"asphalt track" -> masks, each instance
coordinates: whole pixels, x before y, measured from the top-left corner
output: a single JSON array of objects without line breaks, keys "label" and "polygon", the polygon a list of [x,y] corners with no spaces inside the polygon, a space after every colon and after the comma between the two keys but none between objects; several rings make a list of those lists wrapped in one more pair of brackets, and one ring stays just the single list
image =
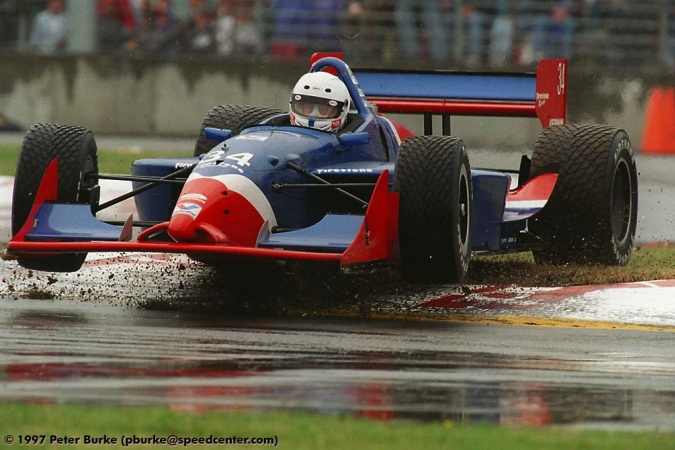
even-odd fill
[{"label": "asphalt track", "polygon": [[365,318],[249,317],[238,315],[147,310],[65,300],[50,301],[0,300],[1,381],[0,400],[9,401],[103,404],[159,404],[186,411],[268,409],[298,409],[325,414],[349,414],[383,420],[394,419],[540,426],[553,424],[578,427],[673,430],[675,422],[675,368],[671,333],[616,330],[474,324],[457,322],[381,320]]},{"label": "asphalt track", "polygon": [[[100,403],[105,404],[165,404],[180,410],[300,409],[327,414],[345,413],[384,420],[392,418],[504,424],[675,430],[675,283],[664,279],[627,285],[556,288],[421,286],[387,283],[375,293],[367,287],[384,281],[375,276],[333,277],[315,267],[301,267],[284,274],[279,268],[215,272],[180,256],[146,255],[92,255],[78,274],[34,274],[9,261],[0,264],[0,397],[3,401]],[[641,185],[638,242],[674,241],[673,159],[638,157]],[[8,227],[11,180],[0,178],[0,224]],[[471,160],[474,166],[494,166],[495,157],[479,154]]]}]

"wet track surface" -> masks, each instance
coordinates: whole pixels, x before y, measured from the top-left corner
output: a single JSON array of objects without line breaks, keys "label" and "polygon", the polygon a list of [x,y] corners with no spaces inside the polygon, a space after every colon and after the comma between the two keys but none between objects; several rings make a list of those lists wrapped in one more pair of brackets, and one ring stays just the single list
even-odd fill
[{"label": "wet track surface", "polygon": [[225,315],[148,311],[65,301],[0,301],[3,380],[0,399],[34,402],[79,402],[107,404],[164,404],[179,410],[299,409],[329,414],[344,413],[380,419],[444,420],[522,425],[569,424],[587,426],[675,429],[675,361],[670,333],[407,321],[342,318],[260,318]]},{"label": "wet track surface", "polygon": [[[325,414],[348,414],[379,419],[445,420],[466,423],[486,422],[510,425],[561,425],[631,429],[675,430],[675,349],[672,345],[675,327],[662,318],[675,318],[675,303],[639,294],[653,289],[673,299],[674,287],[629,285],[623,288],[635,301],[613,320],[606,313],[609,307],[591,296],[602,296],[603,289],[577,289],[552,295],[550,289],[525,289],[464,292],[456,286],[437,286],[414,290],[391,286],[376,295],[351,283],[342,285],[306,268],[289,276],[269,276],[269,286],[247,286],[255,277],[215,272],[180,257],[156,258],[141,256],[93,259],[78,274],[32,275],[8,262],[2,266],[4,297],[0,302],[0,401],[65,402],[108,404],[162,404],[178,410],[298,409]],[[583,303],[585,320],[559,319]],[[642,315],[652,309],[663,314]],[[376,284],[376,278],[359,278]]]},{"label": "wet track surface", "polygon": [[[563,425],[606,428],[675,430],[675,282],[657,281],[625,285],[552,288],[425,286],[410,287],[373,276],[333,279],[310,267],[283,274],[262,270],[216,272],[180,257],[93,255],[80,273],[55,275],[29,272],[8,261],[0,263],[0,401],[117,404],[162,404],[178,410],[300,409],[325,414],[347,414],[378,419],[444,420],[467,423],[484,422],[509,425]],[[661,158],[638,160],[642,174],[638,239],[642,242],[675,241],[672,172]],[[3,227],[9,224],[8,199],[1,220]]]}]

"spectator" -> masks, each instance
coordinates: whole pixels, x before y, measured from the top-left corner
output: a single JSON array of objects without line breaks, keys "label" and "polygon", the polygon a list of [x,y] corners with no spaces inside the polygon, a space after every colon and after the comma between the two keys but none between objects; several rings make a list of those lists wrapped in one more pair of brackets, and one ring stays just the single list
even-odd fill
[{"label": "spectator", "polygon": [[142,22],[147,19],[147,12],[148,8],[152,9],[152,0],[128,0],[130,10],[134,18],[134,22],[137,28],[140,27]]},{"label": "spectator", "polygon": [[201,12],[197,12],[192,17],[187,32],[187,42],[189,50],[193,52],[204,53],[212,53],[215,49],[215,31],[213,21],[209,14]]},{"label": "spectator", "polygon": [[308,0],[272,0],[271,5],[273,9],[274,17],[274,33],[272,38],[273,42],[271,48],[272,57],[286,59],[305,57],[310,46],[308,30],[310,25],[312,2]]},{"label": "spectator", "polygon": [[173,10],[172,0],[159,0],[153,5],[154,21],[154,25],[153,29],[156,36],[156,40],[163,55],[170,57],[175,56],[176,50],[176,19]]},{"label": "spectator", "polygon": [[170,6],[170,0],[165,0],[157,4],[153,4],[150,0],[141,0],[139,14],[136,21],[138,24],[135,34],[135,40],[138,45],[138,50],[151,53],[158,53],[164,56],[170,57],[174,56],[175,50],[173,43],[174,39],[173,18]]},{"label": "spectator", "polygon": [[[446,60],[448,56],[449,40],[449,33],[452,29],[452,20],[453,2],[445,0],[399,0],[396,5],[395,16],[399,39],[399,45],[404,57],[416,59],[422,57],[428,56],[435,60]],[[424,41],[427,41],[423,51],[419,50]]]},{"label": "spectator", "polygon": [[546,49],[548,22],[548,7],[547,2],[536,0],[518,0],[516,9],[517,15],[516,36],[516,62],[522,65],[532,65],[545,56]]},{"label": "spectator", "polygon": [[64,49],[66,45],[66,29],[65,6],[65,0],[48,0],[46,8],[35,16],[32,30],[30,38],[30,47],[42,53],[53,53]]},{"label": "spectator", "polygon": [[464,3],[463,9],[464,31],[466,41],[464,53],[466,64],[471,67],[477,66],[483,62],[484,50],[485,45],[484,40],[484,13],[473,4],[469,3]]},{"label": "spectator", "polygon": [[340,20],[345,9],[346,5],[344,0],[318,0],[312,2],[311,19],[311,30],[309,38],[312,43],[312,51],[341,51],[341,39]]},{"label": "spectator", "polygon": [[155,20],[153,6],[150,0],[142,0],[139,2],[135,3],[135,8],[139,9],[134,13],[136,26],[135,38],[138,43],[139,50],[146,51],[152,51],[156,50],[156,44],[154,30],[154,22]]},{"label": "spectator", "polygon": [[235,45],[235,35],[236,21],[234,11],[234,0],[221,0],[218,5],[216,24],[216,39],[219,54],[227,56],[231,55],[234,51]]},{"label": "spectator", "polygon": [[574,29],[574,20],[571,9],[571,2],[567,1],[562,1],[551,9],[551,15],[546,53],[545,57],[570,58],[572,54],[572,41]]},{"label": "spectator", "polygon": [[262,52],[263,44],[261,35],[254,21],[254,3],[250,0],[220,0],[218,11],[218,17],[216,23],[216,38],[218,49],[218,53],[222,55],[259,53]]},{"label": "spectator", "polygon": [[130,7],[128,0],[99,0],[96,7],[96,12],[98,17],[97,24],[97,42],[99,50],[121,50],[126,48],[130,45],[135,30],[135,20]]},{"label": "spectator", "polygon": [[491,66],[498,68],[504,66],[512,61],[513,55],[515,28],[514,20],[511,8],[508,0],[499,0],[495,9],[495,17],[492,24],[490,32],[489,49],[489,61]]},{"label": "spectator", "polygon": [[394,0],[363,0],[359,1],[351,1],[347,4],[346,9],[343,13],[342,28],[342,47],[346,53],[355,59],[365,59],[374,58],[388,62],[396,59],[396,41],[395,6]]},{"label": "spectator", "polygon": [[578,1],[572,0],[565,0],[557,2],[553,5],[546,1],[526,0],[519,0],[518,13],[518,31],[519,35],[518,54],[518,62],[525,65],[533,64],[542,58],[549,57],[568,58],[572,57],[572,49],[575,26],[575,15],[582,14]]},{"label": "spectator", "polygon": [[205,0],[190,0],[189,4],[190,8],[190,15],[187,22],[184,26],[182,31],[181,40],[185,50],[195,53],[213,53],[216,49],[215,22],[215,16]]},{"label": "spectator", "polygon": [[168,18],[172,23],[175,18],[173,9],[172,0],[157,0],[153,6],[153,10],[157,16],[164,16]]},{"label": "spectator", "polygon": [[112,6],[111,10],[112,14],[111,16],[114,20],[122,25],[127,32],[132,32],[136,24],[135,20],[129,0],[99,0],[97,7],[97,12],[100,7]]}]

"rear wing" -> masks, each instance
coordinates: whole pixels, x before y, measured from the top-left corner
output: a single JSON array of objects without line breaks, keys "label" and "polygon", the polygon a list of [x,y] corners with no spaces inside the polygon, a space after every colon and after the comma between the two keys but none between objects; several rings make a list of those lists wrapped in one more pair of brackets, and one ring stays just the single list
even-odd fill
[{"label": "rear wing", "polygon": [[369,101],[375,104],[380,112],[413,114],[428,114],[482,116],[537,117],[544,128],[565,123],[567,108],[567,59],[543,59],[537,66],[537,72],[514,74],[492,73],[394,71],[354,70],[355,76]]},{"label": "rear wing", "polygon": [[526,117],[537,117],[544,128],[565,123],[566,115],[567,59],[546,59],[539,62],[536,73],[480,73],[437,71],[388,71],[364,69],[354,69],[354,74],[367,99],[377,107],[379,112],[433,115],[438,114],[448,117],[452,115]]}]

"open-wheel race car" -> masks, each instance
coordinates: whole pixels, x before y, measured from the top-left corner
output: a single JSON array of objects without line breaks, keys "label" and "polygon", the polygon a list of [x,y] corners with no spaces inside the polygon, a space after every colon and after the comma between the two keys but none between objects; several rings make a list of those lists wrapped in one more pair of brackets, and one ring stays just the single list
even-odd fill
[{"label": "open-wheel race car", "polygon": [[[632,250],[637,218],[637,173],[629,138],[623,130],[608,126],[566,124],[567,60],[542,60],[535,74],[468,73],[464,72],[351,70],[342,59],[326,55],[313,60],[309,73],[326,73],[344,83],[347,99],[326,101],[322,93],[335,90],[299,83],[291,96],[290,112],[264,107],[227,105],[214,107],[205,118],[192,156],[178,159],[140,159],[133,164],[130,176],[99,174],[94,135],[86,128],[56,124],[34,124],[26,134],[16,172],[12,212],[12,235],[7,251],[24,267],[49,271],[78,271],[88,252],[159,252],[187,254],[192,259],[215,265],[233,261],[321,261],[337,263],[344,270],[370,269],[380,265],[400,267],[402,275],[408,280],[457,282],[465,278],[472,254],[532,251],[537,262],[555,263],[626,264]],[[538,117],[544,127],[530,157],[523,155],[518,172],[471,168],[463,140],[450,134],[451,115]],[[134,195],[137,213],[123,222],[97,220],[97,212]],[[99,179],[130,179],[134,190],[123,196],[101,204]],[[416,135],[384,113],[422,114],[425,135]],[[433,116],[441,115],[442,135],[433,135]],[[313,126],[318,118],[328,119],[328,131]],[[337,107],[339,117],[329,115],[331,107]],[[297,118],[307,106],[305,122]]]}]

